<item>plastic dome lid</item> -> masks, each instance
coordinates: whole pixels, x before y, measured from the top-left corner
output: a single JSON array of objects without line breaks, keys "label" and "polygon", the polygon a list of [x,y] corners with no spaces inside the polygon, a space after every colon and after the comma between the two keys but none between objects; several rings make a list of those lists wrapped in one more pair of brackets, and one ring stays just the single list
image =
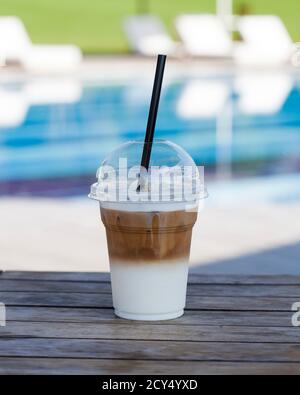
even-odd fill
[{"label": "plastic dome lid", "polygon": [[201,165],[197,167],[194,161],[188,153],[179,146],[169,141],[163,140],[154,140],[152,146],[150,164],[148,171],[141,168],[140,164],[144,145],[144,141],[130,141],[123,144],[112,151],[102,163],[97,172],[98,182],[92,185],[89,197],[101,201],[120,202],[171,202],[185,202],[198,200],[207,197],[207,193],[204,184],[204,169]]}]

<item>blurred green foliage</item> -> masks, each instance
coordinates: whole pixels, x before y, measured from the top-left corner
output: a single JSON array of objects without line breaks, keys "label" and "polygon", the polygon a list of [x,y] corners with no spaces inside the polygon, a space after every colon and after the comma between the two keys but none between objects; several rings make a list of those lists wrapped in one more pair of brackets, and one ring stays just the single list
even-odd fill
[{"label": "blurred green foliage", "polygon": [[[188,13],[215,12],[215,0],[0,0],[0,15],[16,15],[22,18],[28,30],[33,41],[37,43],[74,43],[80,46],[85,53],[123,53],[129,50],[122,29],[122,22],[124,17],[146,10],[161,17],[172,35],[176,37],[173,25],[173,21],[177,14]],[[300,0],[234,0],[234,7],[235,11],[243,9],[255,14],[275,14],[280,16],[286,25],[294,41],[300,41]]]}]

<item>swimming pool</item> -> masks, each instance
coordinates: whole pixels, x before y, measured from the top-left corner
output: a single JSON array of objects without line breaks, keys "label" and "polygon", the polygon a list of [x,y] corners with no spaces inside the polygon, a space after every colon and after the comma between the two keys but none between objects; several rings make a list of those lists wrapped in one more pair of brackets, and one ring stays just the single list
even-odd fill
[{"label": "swimming pool", "polygon": [[[0,195],[57,196],[79,196],[86,195],[100,162],[116,145],[131,139],[142,139],[146,123],[151,89],[151,80],[133,79],[116,82],[82,81],[70,79],[50,79],[40,78],[16,83],[12,82],[0,84]],[[260,190],[265,189],[273,196],[263,179],[280,189],[279,199],[300,199],[300,182],[298,177],[300,165],[300,79],[297,75],[274,71],[273,72],[231,73],[220,75],[191,76],[168,79],[164,86],[157,123],[156,137],[172,140],[187,150],[198,164],[205,164],[207,178],[214,188],[227,188],[229,184],[242,185],[247,180],[260,183]]]}]

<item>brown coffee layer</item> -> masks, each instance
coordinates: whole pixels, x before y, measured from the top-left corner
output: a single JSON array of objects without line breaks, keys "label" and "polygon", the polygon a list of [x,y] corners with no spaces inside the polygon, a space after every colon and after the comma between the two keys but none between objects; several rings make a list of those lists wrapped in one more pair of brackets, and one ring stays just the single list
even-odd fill
[{"label": "brown coffee layer", "polygon": [[155,262],[169,262],[181,260],[188,260],[189,256],[192,232],[192,228],[197,218],[197,212],[176,211],[164,212],[134,212],[114,210],[101,208],[101,217],[106,229],[109,254],[111,261],[136,263]]}]

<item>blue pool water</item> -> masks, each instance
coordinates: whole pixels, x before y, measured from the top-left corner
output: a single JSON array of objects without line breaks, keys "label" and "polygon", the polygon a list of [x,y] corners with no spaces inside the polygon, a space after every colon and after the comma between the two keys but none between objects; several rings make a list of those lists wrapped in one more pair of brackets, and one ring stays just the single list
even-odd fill
[{"label": "blue pool water", "polygon": [[[53,84],[49,81],[39,81],[19,83],[8,83],[0,85],[0,153],[0,195],[73,196],[86,195],[90,184],[94,181],[96,169],[105,156],[117,145],[127,140],[143,138],[152,86],[147,82],[131,81],[109,83],[69,81]],[[206,165],[206,178],[210,183],[246,180],[278,180],[278,185],[285,190],[286,199],[300,199],[299,181],[300,159],[300,81],[296,75],[277,74],[266,78],[260,75],[242,76],[235,75],[186,77],[166,81],[161,101],[157,124],[156,137],[172,140],[187,150],[197,163]],[[261,182],[265,189],[267,184]]]}]

